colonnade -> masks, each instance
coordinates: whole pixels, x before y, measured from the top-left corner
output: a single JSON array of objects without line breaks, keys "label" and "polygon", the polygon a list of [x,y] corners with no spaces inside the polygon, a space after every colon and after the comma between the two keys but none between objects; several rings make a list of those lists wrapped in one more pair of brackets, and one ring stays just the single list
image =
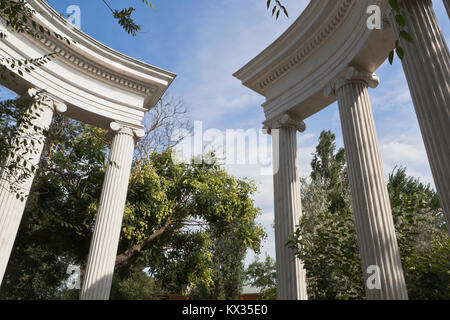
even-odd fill
[{"label": "colonnade", "polygon": [[[122,221],[126,200],[128,185],[136,140],[144,135],[143,129],[136,129],[121,123],[113,121],[110,125],[110,136],[112,141],[108,164],[105,175],[95,227],[89,253],[87,266],[80,299],[89,300],[107,300],[109,297],[117,252]],[[1,180],[0,197],[0,284],[3,279],[19,226],[34,177],[34,172],[28,172],[25,178],[14,184],[10,179],[21,175],[23,170],[19,169],[13,172],[4,172]],[[29,125],[18,129],[18,141],[25,139],[33,139],[35,143],[32,151],[27,152],[28,165],[37,167],[42,153],[45,141],[43,130],[48,129],[50,125],[55,112],[65,112],[67,106],[56,98],[36,89],[29,89],[29,95],[33,101],[28,110],[32,119],[31,123],[40,130],[36,131]],[[18,148],[15,152],[20,156],[24,150],[23,144],[17,144]],[[17,197],[17,193],[25,198]]]},{"label": "colonnade", "polygon": [[[372,73],[349,66],[329,84],[325,94],[337,96],[345,146],[358,241],[364,278],[368,280],[371,275],[368,271],[374,265],[377,269],[380,289],[366,288],[367,299],[408,299],[386,184],[368,91],[369,87],[375,88],[380,80]],[[400,40],[407,54],[402,62],[412,97],[437,190],[450,232],[450,57],[448,48],[433,11],[431,0],[410,0],[401,2],[402,12],[405,17],[408,31],[413,37],[413,43]],[[144,133],[125,124],[111,120],[110,126],[112,139],[110,161],[105,175],[98,214],[90,249],[85,277],[81,294],[81,299],[108,299],[113,275],[135,143]],[[274,137],[274,154],[279,161],[274,178],[275,208],[275,229],[277,264],[278,298],[285,300],[307,299],[305,271],[301,262],[286,245],[294,231],[302,212],[298,170],[296,133],[305,131],[305,124],[289,112],[268,126]],[[2,176],[0,188],[0,284],[4,275],[26,203],[18,198],[7,176]],[[34,125],[44,130],[48,128],[55,112],[64,112],[67,108],[64,103],[44,92],[38,108],[36,102],[29,108]],[[44,135],[38,134],[35,138],[34,151],[30,155],[29,165],[37,166],[44,146]],[[32,185],[34,174],[29,174],[17,187],[26,198]],[[30,128],[19,128],[19,140],[31,135]],[[390,22],[398,36],[399,31],[395,22]],[[33,89],[30,94],[38,92]],[[389,13],[393,21],[393,13]],[[22,152],[18,144],[18,152]]]},{"label": "colonnade", "polygon": [[[408,298],[385,178],[368,90],[377,87],[379,80],[375,74],[349,66],[328,85],[324,95],[335,95],[338,102],[352,196],[354,216],[367,299],[404,300]],[[406,53],[402,63],[413,101],[436,186],[450,233],[450,61],[448,48],[434,13],[431,0],[409,0],[401,2],[402,13],[406,20],[406,26],[414,41],[411,43],[401,40]],[[276,256],[277,264],[278,298],[291,300],[306,299],[307,295],[306,291],[305,272],[293,252],[286,247],[286,243],[293,231],[301,213],[300,190],[296,157],[297,150],[296,131],[305,131],[305,125],[298,125],[301,121],[292,119],[294,115],[287,113],[273,126],[267,125],[279,130],[279,137],[274,134],[274,154],[280,164],[279,172],[274,175]],[[392,24],[398,37],[399,31],[394,19],[394,12],[389,12]],[[378,289],[365,284],[373,279],[381,285]]]}]

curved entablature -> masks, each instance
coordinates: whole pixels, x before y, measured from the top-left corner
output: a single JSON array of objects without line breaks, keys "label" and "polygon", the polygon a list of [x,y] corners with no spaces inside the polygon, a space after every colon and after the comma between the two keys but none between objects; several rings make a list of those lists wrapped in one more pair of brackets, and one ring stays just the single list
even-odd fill
[{"label": "curved entablature", "polygon": [[266,117],[266,122],[274,121],[287,112],[294,114],[299,118],[303,120],[316,113],[337,100],[335,96],[324,95],[324,91],[333,79],[350,65],[366,72],[374,72],[386,59],[394,46],[394,36],[390,26],[384,18],[382,30],[370,30],[367,26],[368,15],[367,10],[370,5],[378,5],[381,9],[383,18],[389,1],[383,0],[311,0],[308,6],[294,23],[273,43],[245,66],[234,74],[244,85],[266,97],[266,101],[263,105]]},{"label": "curved entablature", "polygon": [[44,34],[40,34],[39,40],[28,35],[9,32],[4,25],[0,23],[0,31],[7,35],[0,43],[0,57],[4,58],[27,59],[35,59],[51,53],[57,53],[51,60],[29,73],[25,72],[20,76],[2,81],[2,84],[20,95],[24,94],[28,88],[32,87],[43,90],[65,102],[68,106],[67,115],[78,120],[107,129],[112,121],[117,121],[136,127],[141,127],[142,118],[146,112],[154,106],[175,78],[175,74],[134,59],[111,49],[90,37],[70,24],[54,10],[44,0],[27,0],[29,4],[35,12],[34,19],[37,23],[51,31],[71,40],[69,45],[66,40]]}]

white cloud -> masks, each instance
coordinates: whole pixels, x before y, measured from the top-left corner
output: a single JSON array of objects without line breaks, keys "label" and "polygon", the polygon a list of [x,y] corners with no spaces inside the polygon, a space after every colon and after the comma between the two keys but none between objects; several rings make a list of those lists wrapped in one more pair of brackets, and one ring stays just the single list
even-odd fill
[{"label": "white cloud", "polygon": [[[209,125],[221,128],[236,116],[248,117],[250,113],[262,113],[260,105],[264,102],[264,98],[242,86],[239,81],[231,75],[248,62],[281,34],[294,19],[281,18],[277,21],[270,16],[261,0],[252,0],[245,3],[245,10],[240,10],[241,1],[230,1],[211,4],[204,8],[206,13],[199,18],[191,29],[192,39],[188,47],[183,48],[185,59],[180,60],[174,67],[180,75],[176,85],[177,91],[181,91],[184,98],[190,106],[193,119],[201,119]],[[307,1],[291,1],[286,2],[292,17],[301,12]],[[255,125],[261,126],[262,116],[255,118]]]},{"label": "white cloud", "polygon": [[[255,181],[258,189],[254,197],[255,203],[256,206],[262,209],[262,214],[257,220],[257,222],[262,224],[268,236],[266,240],[263,243],[261,253],[266,253],[275,258],[275,242],[274,231],[272,226],[274,221],[274,215],[273,176],[261,175],[261,166],[257,165],[227,165],[227,169],[229,173],[239,177],[246,177]],[[312,155],[315,150],[316,141],[313,138],[317,136],[313,133],[299,134],[299,149],[298,153],[299,157],[299,174],[302,176],[307,176],[310,172],[310,163],[312,159]],[[246,259],[247,264],[251,262],[255,257],[254,252],[249,252]],[[313,144],[309,146],[304,143],[308,141]]]},{"label": "white cloud", "polygon": [[406,167],[408,175],[420,178],[421,181],[428,184],[429,183],[434,186],[434,184],[424,145],[420,135],[405,136],[407,135],[399,136],[393,139],[387,139],[381,142],[381,149],[385,173],[386,175],[392,172],[395,167],[402,166]]}]

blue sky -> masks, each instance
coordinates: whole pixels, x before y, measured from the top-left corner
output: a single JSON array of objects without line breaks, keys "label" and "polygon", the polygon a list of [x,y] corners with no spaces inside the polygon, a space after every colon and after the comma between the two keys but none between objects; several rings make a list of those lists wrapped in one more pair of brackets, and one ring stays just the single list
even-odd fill
[{"label": "blue sky", "polygon": [[[102,0],[47,0],[57,11],[63,13],[69,5],[79,5],[82,12],[81,29],[99,41],[123,53],[151,64],[177,73],[178,77],[169,90],[172,95],[183,99],[189,110],[191,119],[203,121],[203,129],[216,128],[220,130],[233,129],[260,129],[264,116],[260,105],[264,102],[264,98],[244,87],[231,75],[278,37],[298,16],[307,4],[307,0],[284,0],[292,18],[288,19],[281,16],[276,22],[266,10],[265,0],[154,0],[157,10],[145,8],[138,0],[110,0],[112,7],[121,8],[131,5],[140,8],[134,16],[143,29],[135,38],[128,35],[116,24]],[[406,166],[409,174],[416,176],[426,183],[432,183],[431,174],[408,88],[401,66],[398,61],[392,66],[386,63],[376,72],[381,79],[381,85],[370,92],[386,175],[397,165]],[[300,171],[303,176],[308,174],[312,154],[321,131],[330,129],[336,134],[338,147],[343,145],[337,104],[333,105],[306,120],[308,130],[299,136]],[[252,178],[258,183],[259,191],[255,198],[256,205],[262,209],[262,215],[259,220],[264,225],[269,236],[262,249],[274,257],[274,239],[271,225],[273,221],[273,198],[272,177],[259,175],[259,165],[235,166],[228,167],[231,173]],[[433,3],[448,44],[450,36],[450,24],[442,2],[438,0]],[[252,259],[251,253],[246,260]]]}]

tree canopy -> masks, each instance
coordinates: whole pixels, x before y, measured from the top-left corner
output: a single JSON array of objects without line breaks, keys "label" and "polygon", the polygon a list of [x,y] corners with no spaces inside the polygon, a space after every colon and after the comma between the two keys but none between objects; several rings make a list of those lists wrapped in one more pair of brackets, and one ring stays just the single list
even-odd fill
[{"label": "tree canopy", "polygon": [[[334,134],[325,130],[320,136],[318,145],[311,164],[312,168],[310,179],[302,179],[302,203],[304,212],[291,245],[296,251],[299,258],[303,260],[307,274],[308,295],[312,299],[364,299],[364,286],[351,204],[351,193],[346,171],[346,165],[343,148],[336,151]],[[450,258],[450,240],[446,231],[445,222],[437,194],[429,185],[425,185],[415,178],[407,176],[405,168],[397,168],[389,175],[388,187],[398,243],[410,299],[448,299],[450,290],[449,264]]]},{"label": "tree canopy", "polygon": [[[165,151],[145,153],[137,147],[130,183],[116,263],[115,288],[125,288],[130,286],[129,279],[150,277],[161,292],[181,294],[188,294],[196,288],[201,286],[208,289],[221,283],[225,288],[217,297],[227,297],[236,296],[244,277],[233,280],[233,268],[241,264],[247,249],[259,251],[260,241],[266,235],[256,220],[260,212],[254,205],[252,196],[256,189],[253,182],[231,176],[218,164],[173,163],[169,145]],[[69,265],[78,265],[84,270],[95,220],[107,158],[108,142],[104,131],[57,115],[52,124],[50,134],[27,206],[1,290],[2,298],[49,298],[52,291],[55,299],[62,296],[61,287],[68,275],[64,272]],[[148,137],[155,132],[148,129],[147,141],[159,141]],[[228,262],[230,250],[238,254]],[[42,265],[42,272],[35,272],[36,265]],[[156,122],[159,117],[148,117]],[[45,265],[41,259],[46,259]]]}]

